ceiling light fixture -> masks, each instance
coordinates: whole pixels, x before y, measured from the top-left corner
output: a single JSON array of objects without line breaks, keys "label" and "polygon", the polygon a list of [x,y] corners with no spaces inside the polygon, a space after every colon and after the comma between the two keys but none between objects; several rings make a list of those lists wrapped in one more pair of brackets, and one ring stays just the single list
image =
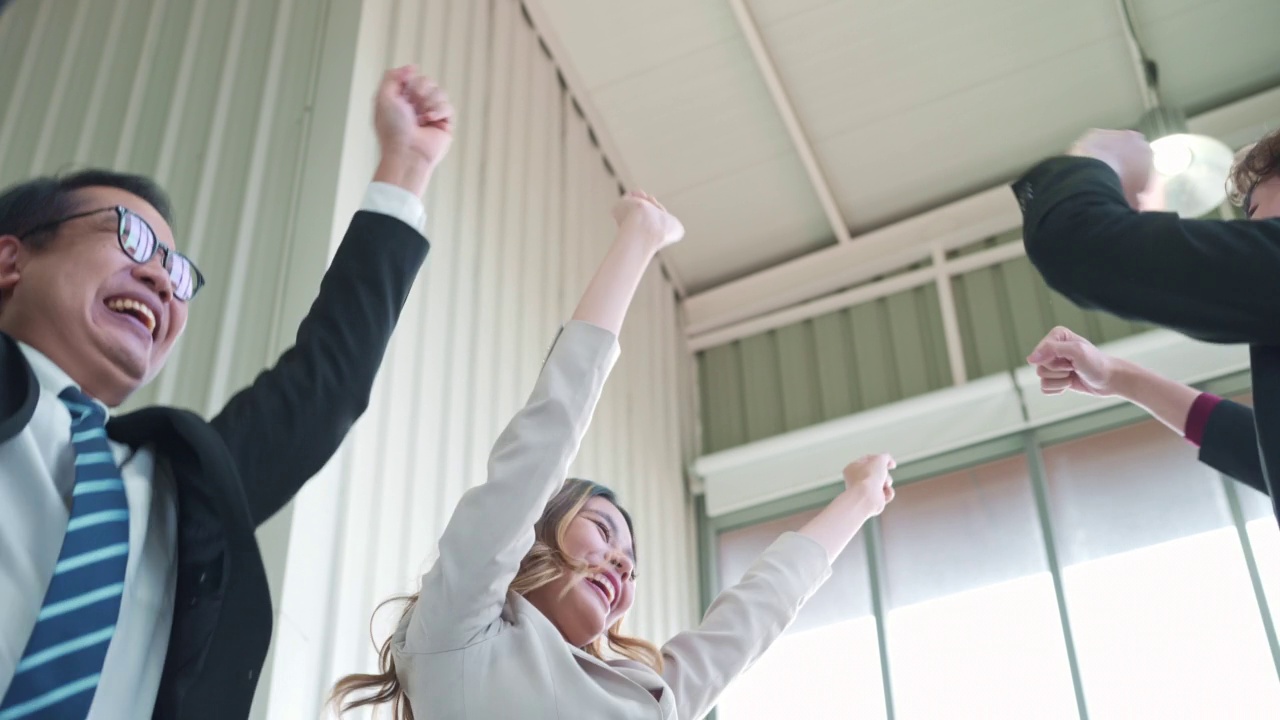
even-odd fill
[{"label": "ceiling light fixture", "polygon": [[1154,171],[1151,184],[1143,195],[1144,203],[1151,209],[1172,211],[1183,217],[1200,217],[1222,205],[1227,198],[1226,183],[1234,157],[1233,151],[1225,144],[1213,137],[1189,133],[1185,116],[1180,109],[1164,105],[1159,96],[1157,63],[1146,55],[1139,40],[1127,0],[1117,0],[1147,111],[1139,121],[1137,129],[1145,135],[1152,147]]}]

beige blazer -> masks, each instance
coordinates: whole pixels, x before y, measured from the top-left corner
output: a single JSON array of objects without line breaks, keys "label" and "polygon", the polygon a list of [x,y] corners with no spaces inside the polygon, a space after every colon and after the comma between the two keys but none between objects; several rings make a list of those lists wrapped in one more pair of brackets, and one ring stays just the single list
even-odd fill
[{"label": "beige blazer", "polygon": [[619,351],[614,334],[592,325],[571,321],[558,336],[527,403],[500,436],[490,456],[487,482],[465,493],[439,541],[439,559],[421,580],[420,599],[412,613],[403,619],[392,640],[398,676],[419,720],[530,720],[601,719],[692,720],[705,716],[729,682],[744,671],[785,630],[803,604],[831,573],[825,550],[811,539],[791,532],[781,537],[757,560],[741,582],[718,596],[698,628],[677,635],[662,647],[665,664],[662,674],[627,660],[602,662],[567,644],[553,625],[524,598],[506,591],[534,538],[533,526],[547,501],[562,484]]}]

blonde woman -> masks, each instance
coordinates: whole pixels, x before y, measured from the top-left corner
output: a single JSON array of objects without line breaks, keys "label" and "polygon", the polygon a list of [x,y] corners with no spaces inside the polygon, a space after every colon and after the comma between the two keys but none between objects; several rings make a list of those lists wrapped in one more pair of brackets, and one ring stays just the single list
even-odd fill
[{"label": "blonde woman", "polygon": [[638,552],[630,518],[609,489],[584,480],[564,480],[618,353],[617,337],[637,286],[655,253],[684,236],[681,224],[650,196],[635,192],[621,199],[613,210],[619,233],[569,321],[556,340],[527,403],[499,437],[490,457],[487,482],[463,495],[439,542],[439,557],[405,610],[394,633],[380,649],[380,674],[347,676],[335,686],[334,699],[342,710],[388,702],[400,719],[535,720],[581,718],[693,720],[707,714],[725,687],[759,657],[830,574],[830,564],[862,525],[892,500],[891,458],[883,454],[862,459],[845,469],[846,490],[798,533],[786,533],[762,554],[740,583],[720,594],[697,629],[677,635],[661,648],[621,633],[620,626],[635,597]]}]

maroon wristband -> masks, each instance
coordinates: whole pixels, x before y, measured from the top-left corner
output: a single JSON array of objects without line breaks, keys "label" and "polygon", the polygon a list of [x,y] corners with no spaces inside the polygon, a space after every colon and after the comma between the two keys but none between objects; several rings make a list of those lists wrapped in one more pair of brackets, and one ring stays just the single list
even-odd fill
[{"label": "maroon wristband", "polygon": [[1184,434],[1186,439],[1197,446],[1202,444],[1204,434],[1210,415],[1218,404],[1222,401],[1221,397],[1208,393],[1201,393],[1195,400],[1188,414]]}]

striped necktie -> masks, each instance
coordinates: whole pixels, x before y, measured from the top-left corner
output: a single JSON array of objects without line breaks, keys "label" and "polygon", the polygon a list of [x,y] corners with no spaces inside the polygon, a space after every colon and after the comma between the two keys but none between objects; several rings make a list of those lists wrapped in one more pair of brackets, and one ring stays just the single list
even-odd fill
[{"label": "striped necktie", "polygon": [[87,715],[97,687],[107,651],[118,619],[128,558],[129,536],[128,506],[123,482],[107,441],[104,411],[73,386],[58,396],[71,412],[71,439],[75,454],[75,479],[71,513],[56,566],[35,626],[0,708],[0,720],[83,720]]}]

